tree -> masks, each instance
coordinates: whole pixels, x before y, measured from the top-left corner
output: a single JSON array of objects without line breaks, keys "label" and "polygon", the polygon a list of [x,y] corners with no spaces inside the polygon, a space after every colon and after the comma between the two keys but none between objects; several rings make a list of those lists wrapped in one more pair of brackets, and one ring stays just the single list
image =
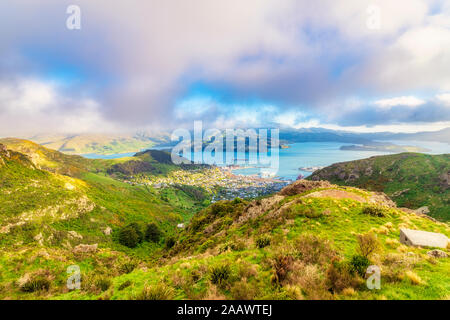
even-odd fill
[{"label": "tree", "polygon": [[139,225],[136,223],[131,223],[120,230],[119,237],[119,242],[123,245],[128,246],[126,247],[132,248],[136,247],[138,244],[142,242],[144,237]]},{"label": "tree", "polygon": [[161,237],[161,232],[158,227],[155,223],[151,223],[147,225],[145,235],[145,240],[148,241],[155,242],[159,242],[159,241]]}]

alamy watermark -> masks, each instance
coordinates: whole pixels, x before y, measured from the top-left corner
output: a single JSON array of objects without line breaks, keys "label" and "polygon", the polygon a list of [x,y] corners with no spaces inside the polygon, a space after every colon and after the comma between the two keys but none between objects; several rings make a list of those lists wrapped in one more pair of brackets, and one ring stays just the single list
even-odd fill
[{"label": "alamy watermark", "polygon": [[66,13],[70,15],[69,16],[66,20],[66,25],[67,29],[72,30],[80,30],[81,28],[81,9],[79,6],[75,5],[69,5],[66,10]]},{"label": "alamy watermark", "polygon": [[81,274],[80,267],[77,265],[72,265],[68,267],[66,271],[69,276],[66,283],[69,290],[72,290],[81,289]]},{"label": "alamy watermark", "polygon": [[274,175],[278,172],[279,166],[279,129],[230,129],[220,130],[215,128],[204,130],[202,121],[195,121],[193,132],[186,129],[177,129],[172,132],[171,140],[179,143],[172,149],[171,157],[175,164],[189,163],[204,164],[214,164],[219,166],[234,165],[247,165],[259,167],[263,175]]},{"label": "alamy watermark", "polygon": [[374,290],[375,289],[380,290],[381,288],[381,271],[380,267],[375,265],[370,265],[372,266],[369,266],[366,272],[366,275],[369,275],[366,281],[367,288],[370,290]]}]

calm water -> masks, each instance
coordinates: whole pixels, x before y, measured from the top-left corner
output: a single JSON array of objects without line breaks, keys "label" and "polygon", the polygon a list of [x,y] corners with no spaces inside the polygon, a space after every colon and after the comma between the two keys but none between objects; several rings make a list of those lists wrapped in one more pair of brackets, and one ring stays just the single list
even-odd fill
[{"label": "calm water", "polygon": [[[379,155],[390,154],[385,152],[359,151],[346,151],[340,150],[340,147],[347,144],[336,142],[307,142],[291,144],[289,149],[279,149],[279,168],[276,174],[279,178],[294,180],[301,174],[308,176],[312,172],[300,171],[299,167],[322,167],[330,165],[334,163],[361,159]],[[445,143],[413,141],[389,141],[398,145],[412,145],[430,149],[430,154],[437,154],[450,153],[450,145]],[[135,153],[125,153],[127,154],[107,155],[108,156],[91,154],[82,156],[90,158],[112,159],[131,156]],[[252,175],[261,173],[261,168],[255,168],[234,169],[235,174]],[[241,153],[236,156],[237,159],[248,159],[249,155]],[[211,160],[204,156],[204,162],[211,164]],[[191,154],[186,158],[193,159],[194,154]],[[249,156],[255,156],[254,153]]]}]

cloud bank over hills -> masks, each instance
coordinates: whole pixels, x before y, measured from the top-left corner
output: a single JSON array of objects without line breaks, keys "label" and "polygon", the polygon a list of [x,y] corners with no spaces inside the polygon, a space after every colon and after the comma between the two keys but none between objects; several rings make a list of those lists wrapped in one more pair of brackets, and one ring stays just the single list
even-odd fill
[{"label": "cloud bank over hills", "polygon": [[[352,0],[344,1],[249,0],[245,1],[129,1],[117,3],[102,0],[65,2],[55,0],[33,1],[19,0],[0,4],[0,109],[1,135],[21,135],[42,132],[97,132],[130,131],[145,128],[166,128],[192,124],[192,120],[204,119],[206,126],[255,126],[274,125],[298,127],[319,127],[360,131],[394,131],[403,132],[437,130],[450,126],[450,2],[441,0],[377,1],[379,13],[379,28],[371,28],[367,21],[374,18],[371,1]],[[66,25],[66,8],[71,3],[81,8],[81,30],[67,30]]]}]

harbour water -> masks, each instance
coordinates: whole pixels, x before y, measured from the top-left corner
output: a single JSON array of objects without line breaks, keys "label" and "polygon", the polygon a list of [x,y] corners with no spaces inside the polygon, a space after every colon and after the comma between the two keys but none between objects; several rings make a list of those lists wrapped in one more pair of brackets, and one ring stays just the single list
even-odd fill
[{"label": "harbour water", "polygon": [[[319,167],[324,167],[334,163],[361,159],[373,156],[391,154],[387,152],[368,151],[341,150],[340,147],[347,144],[336,142],[305,142],[303,143],[296,143],[289,145],[289,148],[279,150],[279,163],[276,177],[286,180],[295,180],[300,174],[306,177],[310,175],[310,171],[301,170],[298,168]],[[422,147],[431,150],[426,153],[437,154],[450,153],[450,144],[445,143],[422,141],[388,141],[400,145],[405,145]],[[232,173],[244,175],[260,175],[263,168],[257,165],[243,165],[242,168],[235,169]],[[133,152],[124,154],[110,155],[99,155],[91,154],[82,156],[90,158],[95,158],[110,159],[133,156]],[[234,159],[247,159],[258,155],[248,154],[239,154],[235,155]],[[204,163],[212,164],[210,158],[206,154],[202,156]],[[195,154],[183,155],[192,161],[195,157]]]}]

